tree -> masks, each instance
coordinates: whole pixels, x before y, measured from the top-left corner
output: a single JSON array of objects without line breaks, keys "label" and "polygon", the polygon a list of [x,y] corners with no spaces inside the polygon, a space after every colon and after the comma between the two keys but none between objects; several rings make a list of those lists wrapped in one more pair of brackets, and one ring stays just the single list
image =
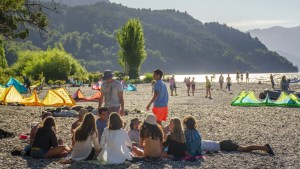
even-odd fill
[{"label": "tree", "polygon": [[135,79],[139,77],[139,73],[141,65],[145,60],[147,56],[145,49],[144,35],[142,26],[141,22],[137,19],[129,19],[127,23],[119,30],[118,31],[116,35],[116,38],[119,44],[120,49],[119,50],[119,63],[123,68],[125,72],[126,72],[130,79]]},{"label": "tree", "polygon": [[2,37],[0,35],[0,67],[3,69],[8,68],[7,60],[6,60],[4,48],[3,41]]},{"label": "tree", "polygon": [[27,37],[29,33],[29,27],[37,28],[40,30],[44,31],[48,24],[48,19],[46,13],[45,15],[45,10],[57,11],[58,2],[54,2],[57,0],[51,0],[50,7],[42,3],[38,0],[0,0],[0,34],[7,38],[13,39],[14,38],[19,38],[23,39]]}]

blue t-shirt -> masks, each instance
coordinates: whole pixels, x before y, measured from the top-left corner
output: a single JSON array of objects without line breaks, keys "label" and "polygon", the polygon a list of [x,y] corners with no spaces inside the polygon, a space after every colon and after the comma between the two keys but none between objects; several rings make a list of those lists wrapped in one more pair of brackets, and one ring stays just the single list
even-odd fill
[{"label": "blue t-shirt", "polygon": [[157,98],[154,102],[154,106],[157,107],[166,107],[168,104],[168,93],[166,84],[161,80],[157,80],[155,84],[154,85],[154,91],[158,92],[159,94]]},{"label": "blue t-shirt", "polygon": [[100,144],[101,137],[105,127],[107,127],[107,122],[105,121],[101,121],[99,118],[96,120],[96,124],[98,132],[98,138]]}]

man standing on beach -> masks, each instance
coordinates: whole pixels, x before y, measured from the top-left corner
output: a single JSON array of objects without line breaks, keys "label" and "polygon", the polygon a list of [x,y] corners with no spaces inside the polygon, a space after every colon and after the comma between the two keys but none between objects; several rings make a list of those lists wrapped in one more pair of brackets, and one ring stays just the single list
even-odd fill
[{"label": "man standing on beach", "polygon": [[103,106],[107,108],[109,113],[108,115],[108,117],[111,112],[116,112],[123,116],[125,115],[124,108],[123,88],[121,83],[118,81],[113,79],[113,73],[110,71],[112,70],[105,70],[104,74],[102,78],[104,82],[101,85],[101,95],[99,101],[98,109],[100,109],[102,105],[103,101],[104,101],[105,105]]},{"label": "man standing on beach", "polygon": [[152,109],[153,114],[156,116],[157,123],[161,125],[162,121],[166,121],[167,120],[168,112],[168,93],[166,84],[162,81],[163,72],[159,69],[156,69],[153,73],[153,79],[157,81],[155,82],[154,87],[154,94],[151,100],[147,106],[146,105],[146,110],[150,110],[152,103],[154,103],[154,105]]}]

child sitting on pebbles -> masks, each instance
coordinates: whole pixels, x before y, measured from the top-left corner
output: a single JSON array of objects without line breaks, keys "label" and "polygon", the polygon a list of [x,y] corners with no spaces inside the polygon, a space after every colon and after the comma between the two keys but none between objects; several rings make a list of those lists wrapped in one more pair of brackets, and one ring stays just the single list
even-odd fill
[{"label": "child sitting on pebbles", "polygon": [[140,138],[140,131],[139,129],[141,121],[137,118],[133,118],[135,119],[132,119],[130,125],[130,129],[128,133],[128,135],[130,139],[132,142],[133,146],[137,146],[137,147],[139,146]]}]

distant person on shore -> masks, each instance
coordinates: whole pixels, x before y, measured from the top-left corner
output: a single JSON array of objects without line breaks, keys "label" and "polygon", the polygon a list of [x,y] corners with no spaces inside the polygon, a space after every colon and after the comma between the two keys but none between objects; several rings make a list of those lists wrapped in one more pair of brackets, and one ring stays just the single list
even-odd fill
[{"label": "distant person on shore", "polygon": [[246,83],[249,83],[249,72],[247,70],[246,75]]},{"label": "distant person on shore", "polygon": [[243,82],[243,73],[241,72],[240,74],[241,78],[241,82]]},{"label": "distant person on shore", "polygon": [[202,140],[202,150],[208,152],[218,152],[222,151],[229,152],[235,151],[244,152],[250,152],[256,150],[261,150],[266,152],[271,155],[274,155],[274,153],[270,145],[269,144],[263,145],[265,146],[259,145],[240,145],[236,143],[235,143],[231,140],[216,141],[208,140]]},{"label": "distant person on shore", "polygon": [[282,79],[280,85],[281,83],[281,90],[285,92],[288,92],[290,89],[289,85],[289,81],[287,80],[285,75],[281,77],[283,78]]},{"label": "distant person on shore", "polygon": [[274,89],[276,88],[273,86],[275,86],[274,79],[273,75],[271,74],[270,75],[270,79],[273,90]]},{"label": "distant person on shore", "polygon": [[190,77],[187,77],[185,82],[187,87],[187,93],[189,97],[190,95],[191,82]]},{"label": "distant person on shore", "polygon": [[229,73],[226,79],[226,84],[227,82],[226,87],[227,90],[228,88],[228,91],[231,91],[231,78]]},{"label": "distant person on shore", "polygon": [[221,74],[219,78],[220,89],[223,90],[223,88],[224,78],[222,74]]},{"label": "distant person on shore", "polygon": [[30,153],[31,158],[54,158],[58,156],[67,155],[67,153],[71,152],[71,149],[66,145],[59,145],[58,140],[56,134],[56,125],[53,117],[47,117],[43,122],[43,126],[39,128],[35,136]]},{"label": "distant person on shore", "polygon": [[111,112],[116,112],[123,116],[125,115],[124,108],[123,88],[122,84],[118,81],[113,79],[113,72],[112,74],[111,70],[105,70],[104,74],[102,78],[104,82],[101,85],[101,95],[99,101],[98,109],[99,109],[103,106],[102,105],[104,101],[104,107],[107,107],[110,115]]},{"label": "distant person on shore", "polygon": [[195,79],[196,78],[192,77],[191,84],[192,92],[192,96],[194,96],[195,88]]},{"label": "distant person on shore", "polygon": [[31,90],[30,85],[31,87],[31,82],[29,78],[24,75],[23,78],[24,84],[27,89],[30,94],[31,92]]},{"label": "distant person on shore", "polygon": [[151,100],[147,106],[146,105],[146,110],[148,111],[153,103],[154,105],[152,109],[153,114],[156,116],[157,122],[159,124],[163,123],[161,122],[167,120],[168,112],[168,91],[165,83],[162,81],[163,73],[160,69],[156,69],[153,73],[153,77],[156,82],[154,85],[154,94]]},{"label": "distant person on shore", "polygon": [[206,88],[206,97],[205,95],[206,98],[209,97],[207,98],[212,99],[211,94],[211,83],[208,78],[208,76],[205,76],[206,80],[205,86]]},{"label": "distant person on shore", "polygon": [[175,96],[177,96],[176,84],[174,75],[173,74],[169,80],[171,93],[171,95],[172,97],[174,92],[175,92]]},{"label": "distant person on shore", "polygon": [[238,85],[239,83],[240,73],[238,69],[236,72],[236,79]]},{"label": "distant person on shore", "polygon": [[214,77],[215,79],[215,75],[214,73],[211,77],[211,82],[213,82]]}]

